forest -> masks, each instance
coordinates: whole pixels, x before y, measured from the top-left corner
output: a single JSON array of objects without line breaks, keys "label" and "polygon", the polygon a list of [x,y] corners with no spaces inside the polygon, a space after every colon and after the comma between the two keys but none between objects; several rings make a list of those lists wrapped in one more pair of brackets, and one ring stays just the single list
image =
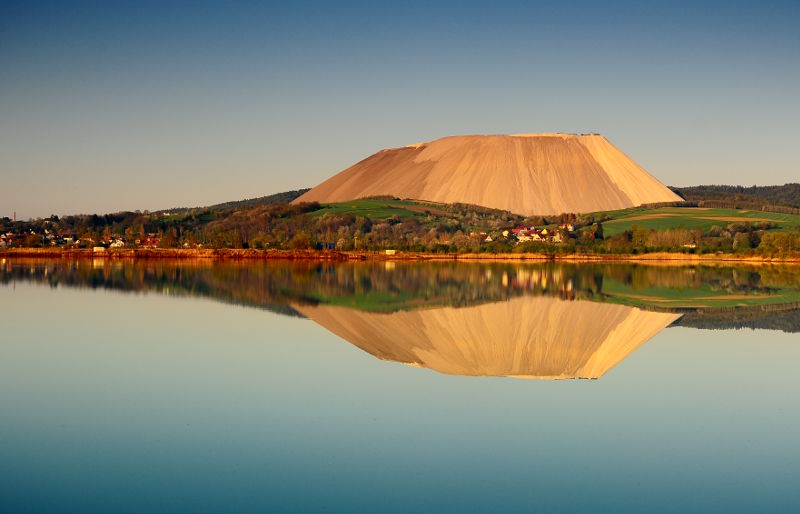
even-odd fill
[{"label": "forest", "polygon": [[747,208],[754,208],[760,210],[769,210],[773,212],[785,212],[793,214],[800,214],[800,183],[790,183],[784,185],[758,186],[702,185],[670,189],[688,201],[703,202],[710,207]]}]

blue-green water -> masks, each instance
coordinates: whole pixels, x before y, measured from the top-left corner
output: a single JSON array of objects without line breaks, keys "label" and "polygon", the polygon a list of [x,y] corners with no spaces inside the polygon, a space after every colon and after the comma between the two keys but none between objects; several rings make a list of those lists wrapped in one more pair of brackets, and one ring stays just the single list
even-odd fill
[{"label": "blue-green water", "polygon": [[[800,501],[800,336],[791,330],[733,329],[701,330],[675,324],[657,333],[597,380],[540,380],[447,374],[377,358],[302,316],[280,314],[272,294],[261,307],[227,291],[216,296],[199,285],[196,294],[176,293],[174,276],[149,289],[119,286],[102,267],[88,279],[54,282],[46,278],[62,270],[35,263],[4,272],[0,295],[2,318],[0,361],[0,510],[11,512],[426,511],[793,511]],[[215,280],[241,282],[242,269],[214,268]],[[131,277],[152,276],[140,265],[124,269]]]}]

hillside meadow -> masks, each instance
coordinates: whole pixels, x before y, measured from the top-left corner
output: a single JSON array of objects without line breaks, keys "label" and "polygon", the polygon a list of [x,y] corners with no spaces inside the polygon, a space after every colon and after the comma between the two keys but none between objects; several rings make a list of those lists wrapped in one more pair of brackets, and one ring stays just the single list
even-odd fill
[{"label": "hillside meadow", "polygon": [[732,223],[747,223],[751,224],[768,223],[775,224],[778,229],[788,229],[800,227],[800,215],[735,209],[685,207],[664,207],[660,208],[634,208],[595,214],[598,218],[609,217],[604,223],[604,235],[608,237],[630,230],[634,226],[655,230],[663,230],[676,228],[697,229],[704,231],[710,230],[713,226],[726,227]]}]

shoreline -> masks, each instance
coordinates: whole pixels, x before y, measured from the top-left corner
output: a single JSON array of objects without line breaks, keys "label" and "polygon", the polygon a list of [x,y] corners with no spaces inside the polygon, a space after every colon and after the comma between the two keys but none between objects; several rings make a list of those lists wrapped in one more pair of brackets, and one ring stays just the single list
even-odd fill
[{"label": "shoreline", "polygon": [[533,262],[550,261],[583,263],[604,262],[700,264],[728,263],[800,265],[800,255],[785,257],[769,257],[728,254],[690,254],[675,252],[657,252],[642,254],[551,254],[529,253],[481,253],[441,254],[399,251],[395,254],[389,255],[378,251],[286,250],[222,249],[182,249],[132,248],[110,249],[100,252],[89,249],[34,248],[7,248],[0,251],[0,257],[53,258],[106,260],[163,260],[272,260],[340,262],[349,261],[451,261],[478,262]]}]

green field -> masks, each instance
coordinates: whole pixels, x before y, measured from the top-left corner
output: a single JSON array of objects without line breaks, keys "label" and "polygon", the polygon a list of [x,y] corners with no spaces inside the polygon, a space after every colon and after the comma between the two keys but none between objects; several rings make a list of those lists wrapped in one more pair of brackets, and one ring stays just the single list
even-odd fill
[{"label": "green field", "polygon": [[800,226],[800,215],[794,215],[748,210],[726,209],[708,209],[681,207],[665,207],[663,208],[635,208],[606,212],[597,214],[611,216],[611,220],[603,222],[604,234],[607,237],[621,233],[635,225],[650,229],[662,230],[672,228],[680,228],[708,230],[714,225],[725,227],[731,223],[743,223],[747,222],[756,223],[767,221],[778,224],[781,229],[787,229]]},{"label": "green field", "polygon": [[327,213],[336,215],[349,214],[367,217],[373,219],[385,219],[395,215],[403,219],[414,217],[426,217],[425,211],[437,212],[440,210],[437,205],[414,201],[404,200],[370,199],[361,199],[345,202],[323,204],[322,208],[312,213],[313,216],[321,216]]}]

